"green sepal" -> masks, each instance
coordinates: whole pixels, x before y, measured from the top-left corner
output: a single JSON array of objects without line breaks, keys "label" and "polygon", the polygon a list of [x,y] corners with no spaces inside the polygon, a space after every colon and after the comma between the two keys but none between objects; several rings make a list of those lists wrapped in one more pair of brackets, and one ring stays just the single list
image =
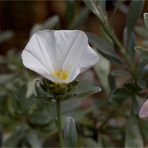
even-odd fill
[{"label": "green sepal", "polygon": [[35,88],[36,94],[38,99],[42,99],[47,101],[48,100],[54,99],[53,98],[54,96],[46,91],[47,90],[44,90],[42,82],[38,80],[36,80],[35,83]]}]

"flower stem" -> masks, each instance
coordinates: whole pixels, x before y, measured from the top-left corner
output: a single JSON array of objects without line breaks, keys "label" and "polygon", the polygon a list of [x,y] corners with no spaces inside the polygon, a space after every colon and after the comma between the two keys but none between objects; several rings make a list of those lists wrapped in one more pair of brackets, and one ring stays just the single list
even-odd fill
[{"label": "flower stem", "polygon": [[56,123],[58,130],[59,135],[60,145],[62,147],[64,147],[63,136],[62,131],[61,118],[61,105],[60,98],[58,98],[56,103],[57,109],[57,119]]}]

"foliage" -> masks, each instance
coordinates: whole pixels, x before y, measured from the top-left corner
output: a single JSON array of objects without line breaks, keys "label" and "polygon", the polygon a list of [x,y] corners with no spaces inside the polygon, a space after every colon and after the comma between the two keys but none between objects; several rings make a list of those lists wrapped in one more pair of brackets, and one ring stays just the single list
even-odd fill
[{"label": "foliage", "polygon": [[[91,32],[87,32],[89,42],[94,48],[100,56],[100,62],[94,67],[93,72],[95,72],[96,78],[96,83],[80,78],[78,84],[70,84],[65,89],[64,85],[59,91],[66,92],[62,99],[62,103],[61,107],[62,111],[62,119],[64,135],[64,142],[67,147],[139,147],[143,148],[148,141],[147,131],[148,129],[148,122],[137,117],[139,110],[142,104],[147,97],[148,77],[148,50],[145,43],[147,42],[147,35],[148,21],[148,16],[146,12],[144,15],[145,26],[138,26],[137,24],[143,8],[144,2],[143,0],[139,1],[132,0],[128,8],[127,18],[127,22],[123,32],[123,42],[120,42],[114,32],[114,31],[109,22],[107,12],[105,5],[106,1],[96,0],[88,1],[84,0],[85,7],[79,10],[79,15],[75,15],[75,1],[67,1],[65,13],[66,29],[80,29],[92,12],[98,20],[103,33],[99,36]],[[10,50],[6,56],[0,56],[0,66],[5,70],[0,75],[0,134],[2,138],[0,139],[3,147],[49,147],[58,146],[57,130],[54,122],[56,117],[56,112],[55,89],[51,83],[46,80],[39,77],[35,74],[25,69],[24,68],[20,59],[20,53]],[[30,35],[39,30],[48,28],[53,29],[62,29],[60,22],[59,16],[53,16],[42,24],[37,24],[30,30]],[[0,44],[13,36],[13,31],[0,32]],[[144,36],[146,42],[139,45],[136,40],[135,32]],[[115,4],[115,8],[112,13],[115,14],[120,6],[124,5],[124,0],[122,0]],[[100,91],[100,87],[98,85],[98,81],[101,85],[103,95],[95,94]],[[91,106],[87,103],[91,99]],[[90,95],[94,95],[89,98]]]}]

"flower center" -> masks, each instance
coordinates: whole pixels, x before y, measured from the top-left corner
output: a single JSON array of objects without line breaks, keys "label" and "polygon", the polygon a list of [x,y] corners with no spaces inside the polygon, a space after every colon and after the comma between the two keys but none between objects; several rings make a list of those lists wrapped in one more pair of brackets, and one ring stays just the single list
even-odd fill
[{"label": "flower center", "polygon": [[57,77],[62,80],[66,80],[68,77],[68,72],[67,71],[63,69],[58,69],[60,70],[57,70],[53,72],[53,76]]}]

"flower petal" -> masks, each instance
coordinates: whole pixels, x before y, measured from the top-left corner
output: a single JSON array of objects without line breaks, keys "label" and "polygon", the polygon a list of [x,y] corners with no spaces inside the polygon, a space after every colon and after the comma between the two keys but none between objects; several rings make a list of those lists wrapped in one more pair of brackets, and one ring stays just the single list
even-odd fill
[{"label": "flower petal", "polygon": [[48,77],[46,75],[50,74],[49,73],[46,69],[46,67],[41,63],[39,59],[34,56],[33,54],[26,50],[25,49],[22,53],[22,61],[25,66],[29,69],[32,70],[46,78]]},{"label": "flower petal", "polygon": [[80,73],[80,67],[75,68],[77,69],[73,69],[73,72],[71,69],[71,71],[68,78],[65,82],[65,83],[69,83],[76,79],[76,78]]},{"label": "flower petal", "polygon": [[87,49],[86,47],[86,49],[81,56],[80,61],[81,59],[80,64],[81,72],[83,72],[90,68],[90,67],[94,65],[99,61],[99,57],[95,52],[89,45]]},{"label": "flower petal", "polygon": [[74,69],[79,66],[80,58],[86,48],[87,48],[88,44],[88,39],[85,33],[81,31],[76,31],[77,34],[76,34],[74,39],[70,47],[69,46],[69,50],[65,57],[64,62],[62,68],[67,70],[70,71]]},{"label": "flower petal", "polygon": [[146,100],[142,106],[142,108],[140,110],[139,115],[141,118],[145,118],[148,117],[148,100]]},{"label": "flower petal", "polygon": [[25,48],[25,50],[27,50],[29,52],[35,57],[40,60],[41,63],[45,66],[48,71],[53,72],[54,70],[54,65],[52,64],[57,63],[53,60],[55,60],[55,55],[54,51],[55,47],[54,48],[55,44],[55,41],[53,33],[54,33],[53,31],[45,30],[44,31],[40,31],[34,34],[29,41]]},{"label": "flower petal", "polygon": [[64,63],[64,62],[70,51],[76,39],[79,32],[78,30],[62,30],[58,31],[54,31],[54,33],[56,45],[55,44],[56,50],[56,60],[59,66],[58,68],[60,69]]}]

